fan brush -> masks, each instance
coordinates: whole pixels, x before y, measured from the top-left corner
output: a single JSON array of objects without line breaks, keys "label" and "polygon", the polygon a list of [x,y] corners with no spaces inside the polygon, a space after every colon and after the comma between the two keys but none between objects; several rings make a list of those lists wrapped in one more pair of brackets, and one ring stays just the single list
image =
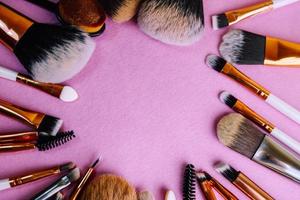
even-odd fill
[{"label": "fan brush", "polygon": [[196,177],[195,168],[192,164],[188,164],[185,169],[184,175],[183,190],[183,200],[195,200],[195,191]]}]

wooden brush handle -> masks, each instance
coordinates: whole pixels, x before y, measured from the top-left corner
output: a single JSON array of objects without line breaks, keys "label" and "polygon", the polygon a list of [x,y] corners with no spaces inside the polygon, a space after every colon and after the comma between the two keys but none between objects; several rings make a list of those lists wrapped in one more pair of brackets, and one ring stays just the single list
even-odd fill
[{"label": "wooden brush handle", "polygon": [[0,137],[0,144],[3,143],[8,143],[25,142],[36,142],[38,139],[38,132],[25,132],[23,133],[4,134],[1,134]]},{"label": "wooden brush handle", "polygon": [[0,144],[0,153],[14,152],[19,151],[34,149],[36,148],[34,144],[32,143],[2,143],[4,144]]},{"label": "wooden brush handle", "polygon": [[53,2],[46,0],[25,0],[27,1],[34,4],[47,10],[51,12],[56,13],[57,8],[57,4]]}]

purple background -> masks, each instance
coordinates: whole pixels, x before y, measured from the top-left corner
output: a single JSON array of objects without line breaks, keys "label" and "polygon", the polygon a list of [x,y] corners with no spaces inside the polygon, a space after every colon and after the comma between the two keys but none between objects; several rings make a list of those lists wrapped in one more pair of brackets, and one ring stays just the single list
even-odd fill
[{"label": "purple background", "polygon": [[[212,168],[213,163],[218,160],[226,161],[236,168],[244,172],[277,199],[284,200],[296,199],[300,197],[299,185],[292,181],[260,166],[220,144],[216,137],[215,125],[219,118],[230,111],[226,106],[219,102],[218,93],[223,90],[228,90],[292,136],[300,140],[299,126],[276,111],[236,83],[208,68],[204,63],[205,56],[209,53],[216,53],[220,38],[227,30],[215,31],[211,30],[210,15],[247,5],[257,1],[219,0],[205,0],[206,31],[202,40],[189,47],[168,46],[149,38],[140,31],[134,21],[122,25],[107,21],[107,30],[101,37],[95,38],[97,46],[94,56],[84,70],[77,76],[66,83],[77,89],[81,98],[73,103],[65,103],[28,87],[4,80],[0,80],[0,98],[31,109],[58,116],[64,120],[64,130],[74,129],[78,137],[67,145],[47,152],[33,151],[0,155],[0,179],[74,160],[84,171],[99,153],[104,157],[104,162],[97,168],[98,173],[111,172],[124,176],[138,188],[146,188],[154,192],[157,199],[162,199],[165,189],[173,189],[180,200],[181,198],[182,176],[183,168],[186,163],[193,163],[197,168],[206,170],[234,193],[241,199],[247,198]],[[265,34],[299,42],[300,22],[299,12],[300,2],[240,23],[234,27]],[[300,90],[299,80],[300,70],[295,68],[277,68],[257,66],[241,66],[240,69],[291,104],[299,108]],[[0,200],[26,200],[57,177],[0,192]],[[39,22],[56,22],[56,18],[50,13],[22,1],[2,0],[4,2],[23,12]],[[19,71],[25,72],[11,52],[0,45],[0,64]],[[0,116],[0,125],[2,133],[32,130],[26,126],[4,116]]]}]

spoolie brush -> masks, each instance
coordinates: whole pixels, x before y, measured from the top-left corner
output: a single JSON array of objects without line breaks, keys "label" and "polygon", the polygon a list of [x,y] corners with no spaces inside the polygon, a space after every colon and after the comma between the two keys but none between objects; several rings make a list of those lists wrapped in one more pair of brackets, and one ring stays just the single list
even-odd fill
[{"label": "spoolie brush", "polygon": [[195,185],[196,179],[195,168],[192,164],[188,164],[185,169],[184,175],[183,190],[183,200],[195,200]]},{"label": "spoolie brush", "polygon": [[51,137],[41,138],[36,145],[39,151],[45,151],[50,150],[57,147],[62,145],[70,141],[74,138],[76,137],[73,131],[67,131],[69,132],[65,132],[57,134],[55,137]]},{"label": "spoolie brush", "polygon": [[240,64],[257,65],[280,66],[293,66],[295,67],[300,65],[300,44],[291,42],[284,40],[272,37],[260,35],[255,33],[248,32],[243,30],[231,30],[223,36],[223,40],[219,48],[221,54],[224,58],[230,62]]},{"label": "spoolie brush", "polygon": [[26,69],[31,77],[35,80],[49,83],[59,83],[70,79],[82,70],[82,68],[86,65],[94,50],[95,44],[87,34],[72,26],[59,26],[55,25],[38,23],[26,17],[4,4],[0,2],[0,19],[1,23],[0,30],[1,34],[0,39],[2,43],[14,52],[16,56]]},{"label": "spoolie brush", "polygon": [[202,0],[146,0],[141,3],[138,15],[138,24],[142,31],[148,35],[156,39],[169,44],[180,45],[188,45],[193,43],[199,40],[202,32],[204,28],[204,22],[203,5]]}]

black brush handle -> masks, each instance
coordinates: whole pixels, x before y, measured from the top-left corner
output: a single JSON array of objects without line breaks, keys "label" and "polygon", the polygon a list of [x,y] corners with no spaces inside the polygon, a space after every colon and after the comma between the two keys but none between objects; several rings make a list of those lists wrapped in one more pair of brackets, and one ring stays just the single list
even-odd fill
[{"label": "black brush handle", "polygon": [[27,1],[45,9],[51,12],[56,13],[57,8],[57,4],[48,0],[25,0]]}]

